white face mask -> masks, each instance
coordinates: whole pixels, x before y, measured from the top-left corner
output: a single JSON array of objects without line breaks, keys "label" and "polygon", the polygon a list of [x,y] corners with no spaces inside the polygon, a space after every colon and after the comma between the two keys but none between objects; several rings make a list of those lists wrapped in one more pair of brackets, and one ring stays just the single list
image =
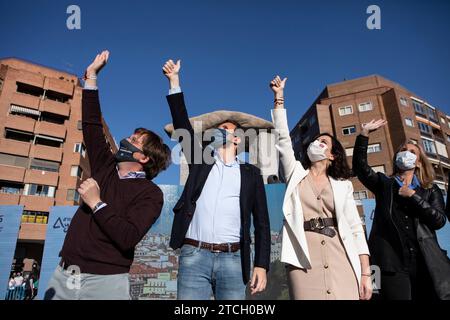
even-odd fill
[{"label": "white face mask", "polygon": [[409,151],[402,151],[404,152],[399,152],[396,157],[396,163],[397,167],[401,170],[410,170],[415,168],[416,167],[416,163],[417,157],[416,155]]},{"label": "white face mask", "polygon": [[307,154],[311,162],[317,162],[329,158],[325,155],[325,151],[329,148],[324,144],[317,140],[316,140],[310,144],[307,150]]}]

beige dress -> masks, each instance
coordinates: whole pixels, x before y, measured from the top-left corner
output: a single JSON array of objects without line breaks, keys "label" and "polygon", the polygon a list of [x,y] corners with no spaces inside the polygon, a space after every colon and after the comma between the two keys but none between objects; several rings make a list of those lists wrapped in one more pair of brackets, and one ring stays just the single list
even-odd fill
[{"label": "beige dress", "polygon": [[[287,265],[288,282],[291,299],[300,300],[359,300],[358,282],[338,232],[333,238],[314,232],[305,231],[310,255],[312,269],[303,269],[295,267],[291,265]],[[312,179],[309,175],[299,184],[299,194],[302,206],[305,221],[318,217],[327,218],[335,217],[333,193],[330,183],[320,192],[316,190]]]}]

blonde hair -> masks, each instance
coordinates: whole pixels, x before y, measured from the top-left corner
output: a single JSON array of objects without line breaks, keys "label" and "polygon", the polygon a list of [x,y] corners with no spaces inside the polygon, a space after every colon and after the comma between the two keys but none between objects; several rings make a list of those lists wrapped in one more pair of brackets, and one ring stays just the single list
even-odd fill
[{"label": "blonde hair", "polygon": [[435,179],[435,172],[424,151],[422,147],[415,141],[411,140],[407,140],[402,144],[400,146],[397,150],[394,156],[394,162],[393,160],[394,168],[393,175],[399,173],[399,169],[396,165],[396,156],[407,144],[413,145],[417,147],[419,151],[419,165],[415,169],[415,173],[422,187],[428,189],[432,187]]}]

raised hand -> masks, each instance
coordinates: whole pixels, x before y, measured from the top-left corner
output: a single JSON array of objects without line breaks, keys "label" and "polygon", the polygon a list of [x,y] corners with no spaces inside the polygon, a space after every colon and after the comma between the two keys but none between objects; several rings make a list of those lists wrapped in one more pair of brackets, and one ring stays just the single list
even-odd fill
[{"label": "raised hand", "polygon": [[169,80],[171,88],[175,88],[180,86],[179,83],[179,74],[181,67],[181,60],[178,60],[175,64],[173,60],[168,60],[164,65],[162,69],[163,69],[163,73]]},{"label": "raised hand", "polygon": [[86,71],[85,77],[88,78],[93,76],[94,77],[97,75],[106,64],[109,58],[109,51],[105,50],[96,56],[94,60],[88,67]]},{"label": "raised hand", "polygon": [[362,130],[361,134],[365,136],[369,136],[369,133],[378,129],[386,125],[387,123],[387,121],[382,119],[376,120],[375,121],[374,119],[369,122],[365,124],[362,125]]},{"label": "raised hand", "polygon": [[284,78],[282,81],[278,75],[270,82],[270,86],[272,90],[277,97],[281,95],[282,96],[285,86],[287,79],[288,78]]}]

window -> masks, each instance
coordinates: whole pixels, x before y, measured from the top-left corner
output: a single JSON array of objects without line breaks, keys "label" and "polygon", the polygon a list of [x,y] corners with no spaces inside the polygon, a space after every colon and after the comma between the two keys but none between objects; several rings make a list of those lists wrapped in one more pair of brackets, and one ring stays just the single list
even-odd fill
[{"label": "window", "polygon": [[77,177],[81,179],[82,177],[82,172],[83,172],[80,166],[72,166],[71,169],[71,176],[73,177]]},{"label": "window", "polygon": [[360,103],[359,106],[359,111],[361,112],[365,112],[373,110],[373,106],[371,102],[363,102],[365,103]]},{"label": "window", "polygon": [[33,134],[21,131],[9,129],[5,129],[5,138],[8,139],[24,142],[31,142],[33,139]]},{"label": "window", "polygon": [[352,146],[351,148],[347,148],[345,149],[346,155],[347,156],[353,156],[353,153],[354,149]]},{"label": "window", "polygon": [[366,199],[368,198],[368,194],[366,190],[361,190],[363,191],[356,191],[353,193],[355,201],[356,200],[361,200]]},{"label": "window", "polygon": [[0,193],[5,194],[14,194],[18,195],[22,194],[24,187],[24,185],[19,183],[6,181],[0,181]]},{"label": "window", "polygon": [[85,157],[86,153],[86,148],[83,143],[76,143],[74,146],[74,152],[79,153],[84,157]]},{"label": "window", "polygon": [[416,101],[413,101],[413,105],[416,112],[417,113],[424,115],[426,115],[425,109],[424,108],[422,104]]},{"label": "window", "polygon": [[405,118],[405,122],[407,126],[412,127],[414,127],[414,123],[412,119],[408,118]]},{"label": "window", "polygon": [[38,170],[50,172],[58,172],[59,170],[59,163],[51,161],[35,159],[31,159],[30,169],[34,170]]},{"label": "window", "polygon": [[353,114],[353,109],[352,105],[347,105],[349,106],[340,107],[339,110],[339,115],[342,116]]},{"label": "window", "polygon": [[422,133],[431,134],[432,131],[430,126],[421,122],[418,122],[418,124],[419,128]]},{"label": "window", "polygon": [[70,98],[71,97],[62,93],[56,92],[51,90],[47,90],[45,94],[45,98],[51,100],[63,103],[66,103]]},{"label": "window", "polygon": [[423,139],[423,145],[425,150],[427,153],[436,154],[436,149],[435,145],[433,141]]},{"label": "window", "polygon": [[41,120],[42,121],[43,121],[55,124],[64,125],[66,117],[46,112],[44,113],[42,113]]},{"label": "window", "polygon": [[79,120],[77,122],[77,129],[81,131],[82,129],[82,122],[83,121]]},{"label": "window", "polygon": [[28,168],[28,164],[29,160],[27,157],[18,156],[2,153],[0,153],[0,164],[4,165],[20,167],[24,168]]},{"label": "window", "polygon": [[342,131],[343,135],[348,135],[355,134],[356,132],[356,126],[348,126],[350,127],[346,127],[342,128]]},{"label": "window", "polygon": [[74,189],[68,189],[67,191],[67,195],[66,199],[67,201],[71,201],[78,202],[80,197],[79,192]]},{"label": "window", "polygon": [[447,135],[447,142],[449,142],[450,144],[450,135]]},{"label": "window", "polygon": [[54,197],[55,189],[55,187],[51,186],[32,184],[26,184],[25,187],[25,195],[34,196],[50,197]]},{"label": "window", "polygon": [[47,224],[48,222],[48,217],[49,213],[47,212],[34,211],[24,210],[22,216],[21,222],[24,223],[28,223]]},{"label": "window", "polygon": [[309,122],[309,127],[312,127],[316,122],[316,116],[314,115],[313,114],[310,118],[308,124]]},{"label": "window", "polygon": [[18,82],[16,82],[17,86],[16,92],[26,94],[38,97],[40,97],[44,94],[44,90],[41,88],[27,84]]},{"label": "window", "polygon": [[386,173],[385,172],[385,166],[383,165],[379,165],[381,166],[372,166],[371,168],[376,172]]},{"label": "window", "polygon": [[373,153],[380,152],[381,150],[381,146],[378,142],[378,144],[373,144],[368,146],[367,153]]},{"label": "window", "polygon": [[429,107],[427,108],[429,119],[432,120],[432,121],[437,123],[438,121],[437,115],[435,110]]},{"label": "window", "polygon": [[400,101],[401,105],[406,106],[408,106],[408,102],[406,98],[404,97],[400,97]]},{"label": "window", "polygon": [[38,145],[43,145],[53,147],[60,148],[63,141],[62,139],[48,137],[40,135],[37,135],[35,140],[35,144]]},{"label": "window", "polygon": [[442,124],[446,124],[446,122],[444,118],[442,117],[440,117],[440,120]]}]

